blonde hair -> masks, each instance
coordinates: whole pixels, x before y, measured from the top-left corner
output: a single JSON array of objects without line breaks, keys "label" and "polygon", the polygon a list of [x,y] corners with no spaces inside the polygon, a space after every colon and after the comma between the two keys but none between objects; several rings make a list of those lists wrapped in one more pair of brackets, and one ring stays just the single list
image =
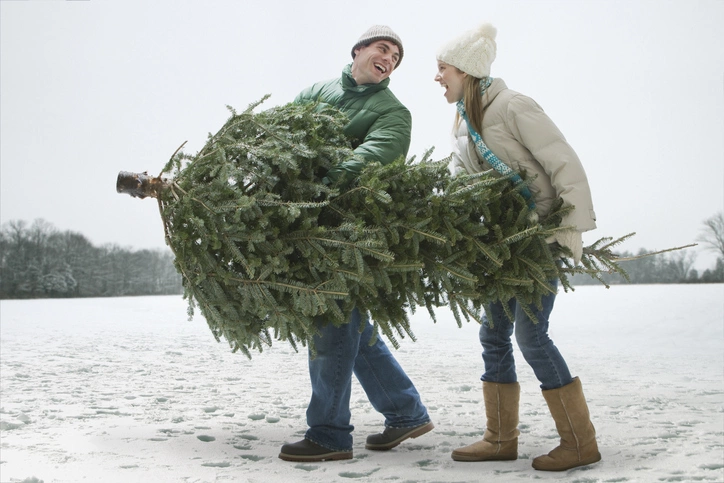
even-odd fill
[{"label": "blonde hair", "polygon": [[[463,81],[463,98],[466,114],[471,126],[477,133],[482,135],[482,129],[483,111],[482,96],[480,92],[480,87],[481,79],[468,74]],[[454,128],[457,129],[462,121],[458,112],[455,119]]]}]

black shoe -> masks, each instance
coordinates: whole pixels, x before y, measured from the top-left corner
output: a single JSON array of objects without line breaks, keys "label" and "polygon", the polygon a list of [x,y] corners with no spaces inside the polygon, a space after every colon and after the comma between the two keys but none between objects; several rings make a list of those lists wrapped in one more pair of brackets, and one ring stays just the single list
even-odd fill
[{"label": "black shoe", "polygon": [[283,460],[297,462],[318,462],[328,460],[341,460],[352,459],[353,455],[352,451],[334,451],[321,446],[307,439],[294,443],[286,444],[282,446],[279,458]]},{"label": "black shoe", "polygon": [[432,430],[434,426],[433,422],[429,422],[419,426],[408,428],[396,428],[386,427],[384,432],[368,436],[366,442],[366,449],[371,450],[377,450],[381,451],[391,449],[395,447],[405,440],[411,438],[416,438]]}]

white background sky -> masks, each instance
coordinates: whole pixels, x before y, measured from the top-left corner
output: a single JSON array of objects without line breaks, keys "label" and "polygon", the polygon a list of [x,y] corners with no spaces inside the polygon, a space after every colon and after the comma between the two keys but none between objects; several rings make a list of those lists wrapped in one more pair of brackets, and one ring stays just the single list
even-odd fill
[{"label": "white background sky", "polygon": [[[705,219],[724,208],[724,0],[533,1],[366,1],[362,2],[269,0],[154,0],[22,1],[0,0],[0,221],[45,219],[59,229],[81,232],[95,244],[113,243],[137,249],[165,247],[156,201],[135,199],[115,193],[116,175],[122,170],[158,173],[179,145],[188,140],[186,151],[194,154],[228,117],[227,104],[240,110],[270,92],[266,107],[291,101],[300,90],[316,81],[336,77],[350,60],[350,48],[370,25],[389,24],[402,38],[406,52],[399,70],[392,74],[390,88],[413,112],[412,154],[419,156],[434,145],[436,160],[450,152],[449,134],[455,109],[444,101],[443,90],[433,81],[438,46],[485,20],[498,27],[498,55],[490,74],[504,79],[509,87],[534,98],[554,120],[581,157],[591,184],[599,229],[583,236],[587,244],[601,237],[638,233],[624,249],[660,249],[694,242]],[[711,267],[714,259],[697,248],[698,266]]]}]

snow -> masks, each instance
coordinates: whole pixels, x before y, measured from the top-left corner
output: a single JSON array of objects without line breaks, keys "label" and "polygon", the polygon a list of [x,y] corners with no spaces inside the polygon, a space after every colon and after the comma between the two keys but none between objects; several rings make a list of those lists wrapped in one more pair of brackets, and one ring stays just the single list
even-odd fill
[{"label": "snow", "polygon": [[412,317],[418,342],[404,340],[396,355],[416,384],[437,428],[386,453],[364,450],[365,435],[382,430],[382,417],[372,409],[356,380],[351,402],[355,437],[354,458],[348,461],[300,464],[281,461],[277,456],[282,443],[300,440],[306,427],[305,411],[310,393],[305,352],[295,353],[288,344],[280,342],[249,360],[214,340],[202,317],[186,320],[186,302],[177,296],[25,301],[0,301],[0,482],[216,482],[347,481],[452,482],[541,480],[575,482],[724,481],[724,285],[714,285],[584,286],[558,296],[550,333],[573,371],[582,380],[603,459],[595,465],[555,474],[532,470],[531,459],[556,447],[558,436],[532,372],[517,352],[521,396],[519,460],[506,462],[458,463],[449,458],[452,450],[481,438],[484,428],[481,383],[482,362],[475,323],[458,328],[448,311],[441,311],[436,325],[423,310]]}]

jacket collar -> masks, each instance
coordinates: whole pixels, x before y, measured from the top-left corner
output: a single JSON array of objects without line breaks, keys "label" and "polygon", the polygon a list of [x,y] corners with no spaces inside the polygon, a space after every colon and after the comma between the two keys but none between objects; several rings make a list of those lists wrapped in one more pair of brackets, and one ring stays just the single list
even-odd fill
[{"label": "jacket collar", "polygon": [[507,86],[503,80],[499,78],[494,78],[492,82],[485,92],[482,97],[482,107],[483,109],[487,108],[490,103],[495,99],[500,92],[507,89]]},{"label": "jacket collar", "polygon": [[373,93],[387,88],[390,81],[389,77],[377,84],[368,84],[358,85],[352,76],[351,69],[352,64],[348,64],[343,70],[342,77],[342,90],[360,93]]}]

